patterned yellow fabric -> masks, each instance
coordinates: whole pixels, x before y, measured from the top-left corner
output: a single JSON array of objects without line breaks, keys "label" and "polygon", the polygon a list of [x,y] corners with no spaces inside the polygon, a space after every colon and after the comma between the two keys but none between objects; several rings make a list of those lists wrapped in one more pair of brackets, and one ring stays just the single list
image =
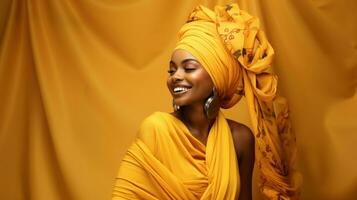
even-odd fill
[{"label": "patterned yellow fabric", "polygon": [[274,52],[259,25],[258,19],[239,9],[237,4],[223,6],[217,6],[214,12],[204,6],[199,6],[193,10],[187,22],[179,32],[179,41],[175,49],[183,49],[188,51],[199,60],[211,77],[217,90],[218,95],[222,101],[221,107],[229,108],[236,104],[243,95],[247,98],[253,130],[256,140],[256,163],[261,173],[261,192],[269,199],[297,199],[299,194],[300,176],[294,169],[295,157],[296,152],[295,137],[290,131],[288,108],[285,100],[277,95],[277,77],[271,71],[271,65]]},{"label": "patterned yellow fabric", "polygon": [[144,120],[139,131],[138,137],[129,149],[122,161],[118,174],[113,194],[113,199],[185,199],[189,200],[202,199],[202,200],[235,199],[239,193],[239,180],[238,165],[230,129],[224,115],[220,112],[210,131],[206,146],[205,146],[191,134],[187,128],[179,119],[168,113],[156,112]]}]

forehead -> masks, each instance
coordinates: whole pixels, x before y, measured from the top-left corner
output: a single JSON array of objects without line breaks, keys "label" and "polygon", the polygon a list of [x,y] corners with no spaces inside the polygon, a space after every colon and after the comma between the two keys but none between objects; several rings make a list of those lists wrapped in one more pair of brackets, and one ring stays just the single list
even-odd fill
[{"label": "forehead", "polygon": [[171,56],[171,60],[174,61],[180,62],[181,61],[187,59],[193,59],[197,61],[197,59],[189,52],[185,50],[181,49],[178,49],[174,50]]}]

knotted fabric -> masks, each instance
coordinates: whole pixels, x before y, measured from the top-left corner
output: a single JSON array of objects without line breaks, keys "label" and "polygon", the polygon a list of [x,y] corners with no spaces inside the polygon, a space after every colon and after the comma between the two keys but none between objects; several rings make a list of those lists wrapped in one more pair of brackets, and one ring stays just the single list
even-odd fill
[{"label": "knotted fabric", "polygon": [[291,133],[287,104],[285,99],[277,95],[277,76],[272,73],[271,67],[274,51],[260,27],[258,19],[239,9],[237,4],[223,6],[215,6],[215,12],[203,6],[196,7],[190,15],[187,22],[179,32],[179,39],[176,48],[188,51],[199,61],[209,74],[216,88],[218,97],[221,101],[221,108],[230,108],[240,100],[242,96],[246,98],[256,142],[256,165],[260,170],[260,188],[266,199],[297,199],[299,194],[300,176],[294,169],[296,150],[295,136]]},{"label": "knotted fabric", "polygon": [[220,112],[210,130],[206,146],[205,146],[191,134],[185,124],[169,113],[157,112],[145,119],[140,128],[138,136],[124,157],[120,166],[116,182],[113,193],[113,200],[122,199],[159,199],[212,200],[235,200],[239,193],[239,169],[230,128],[222,112]]}]

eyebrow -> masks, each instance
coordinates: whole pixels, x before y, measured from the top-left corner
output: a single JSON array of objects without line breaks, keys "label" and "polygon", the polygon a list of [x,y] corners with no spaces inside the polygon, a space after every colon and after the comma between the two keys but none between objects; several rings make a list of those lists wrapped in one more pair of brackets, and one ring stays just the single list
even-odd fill
[{"label": "eyebrow", "polygon": [[[199,62],[195,59],[189,58],[187,59],[185,59],[181,61],[181,64],[183,64],[190,61],[195,61],[197,63]],[[169,63],[172,64],[176,66],[175,62],[171,60],[170,61]]]}]

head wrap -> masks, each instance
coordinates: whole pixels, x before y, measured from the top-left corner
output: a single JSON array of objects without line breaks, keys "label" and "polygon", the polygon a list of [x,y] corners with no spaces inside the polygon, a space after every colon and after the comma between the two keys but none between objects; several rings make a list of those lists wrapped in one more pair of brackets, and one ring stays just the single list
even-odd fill
[{"label": "head wrap", "polygon": [[225,6],[215,6],[215,12],[203,6],[196,7],[190,15],[187,22],[179,31],[179,40],[175,49],[182,49],[191,53],[202,65],[209,74],[215,86],[222,108],[229,108],[236,104],[244,94],[246,98],[252,123],[253,132],[256,140],[256,165],[260,170],[260,189],[265,196],[270,199],[297,199],[299,194],[299,187],[301,180],[300,174],[294,170],[296,147],[295,137],[290,130],[288,107],[285,99],[277,95],[277,76],[272,73],[271,67],[274,51],[260,27],[259,20],[240,9],[236,3]]}]

